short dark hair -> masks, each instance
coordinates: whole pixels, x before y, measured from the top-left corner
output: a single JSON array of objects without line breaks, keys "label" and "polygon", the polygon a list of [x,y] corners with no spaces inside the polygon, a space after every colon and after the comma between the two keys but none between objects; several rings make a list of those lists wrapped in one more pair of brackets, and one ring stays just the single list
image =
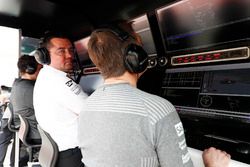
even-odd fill
[{"label": "short dark hair", "polygon": [[39,42],[40,47],[44,47],[48,49],[50,47],[50,43],[51,39],[56,38],[61,38],[70,40],[71,44],[72,42],[68,36],[64,33],[62,32],[51,31],[47,31],[43,34],[45,35],[40,39],[40,44]]},{"label": "short dark hair", "polygon": [[37,61],[36,61],[34,56],[25,55],[21,55],[23,56],[19,57],[17,65],[20,72],[23,73],[27,73],[27,69],[30,68],[36,69],[33,71],[36,71],[38,65]]}]

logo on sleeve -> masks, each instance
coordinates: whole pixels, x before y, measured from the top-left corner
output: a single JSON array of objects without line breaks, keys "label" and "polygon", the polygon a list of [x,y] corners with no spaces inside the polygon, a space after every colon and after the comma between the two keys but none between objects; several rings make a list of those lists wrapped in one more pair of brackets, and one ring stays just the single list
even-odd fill
[{"label": "logo on sleeve", "polygon": [[71,91],[75,93],[77,95],[79,95],[81,92],[81,87],[74,82],[73,80],[70,80],[68,81],[64,84],[67,84],[65,85],[69,87]]},{"label": "logo on sleeve", "polygon": [[188,152],[184,155],[182,155],[182,158],[183,164],[187,163],[190,159],[191,158],[189,152]]},{"label": "logo on sleeve", "polygon": [[177,133],[177,134],[179,137],[183,135],[184,134],[184,130],[181,122],[180,122],[175,125],[175,129]]},{"label": "logo on sleeve", "polygon": [[71,87],[73,85],[73,81],[71,80],[70,80],[65,83],[68,87]]},{"label": "logo on sleeve", "polygon": [[186,148],[186,142],[184,138],[181,142],[178,142],[179,146],[180,149],[183,150]]}]

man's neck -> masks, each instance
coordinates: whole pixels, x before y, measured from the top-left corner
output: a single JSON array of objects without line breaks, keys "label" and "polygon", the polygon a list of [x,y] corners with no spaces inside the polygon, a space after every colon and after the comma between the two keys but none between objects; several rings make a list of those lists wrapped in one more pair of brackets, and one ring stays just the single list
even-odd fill
[{"label": "man's neck", "polygon": [[36,79],[35,76],[28,74],[25,74],[21,75],[22,80],[23,79],[30,80],[35,80]]},{"label": "man's neck", "polygon": [[138,78],[137,74],[132,74],[128,72],[125,72],[124,74],[118,77],[114,77],[108,78],[104,80],[104,84],[109,84],[124,83],[128,83],[133,86],[136,87],[136,85]]}]

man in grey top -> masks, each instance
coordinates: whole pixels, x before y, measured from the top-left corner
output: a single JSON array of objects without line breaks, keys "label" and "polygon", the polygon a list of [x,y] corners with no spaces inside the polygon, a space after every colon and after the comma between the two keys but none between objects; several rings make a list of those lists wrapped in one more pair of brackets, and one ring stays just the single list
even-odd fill
[{"label": "man in grey top", "polygon": [[[94,30],[88,44],[88,49],[90,57],[93,62],[100,70],[105,81],[103,86],[99,87],[87,100],[84,109],[80,114],[79,123],[79,138],[84,164],[88,167],[183,167],[192,167],[193,165],[186,144],[183,127],[178,115],[173,105],[163,98],[142,91],[136,88],[136,84],[139,77],[146,69],[148,64],[148,57],[146,53],[139,44],[133,32],[128,33],[117,27]],[[225,161],[225,167],[231,157],[225,155],[221,158]],[[129,31],[128,27],[124,27]]]},{"label": "man in grey top", "polygon": [[37,144],[41,144],[41,138],[37,128],[37,120],[36,120],[34,108],[33,103],[33,92],[34,86],[37,76],[39,72],[42,67],[42,65],[38,64],[33,56],[26,55],[22,55],[18,60],[18,61],[17,65],[20,73],[20,78],[15,79],[14,83],[13,83],[11,92],[10,101],[11,105],[12,105],[15,116],[15,121],[18,125],[19,121],[19,120],[17,113],[26,118],[29,124],[30,128],[28,135],[28,139],[29,139],[31,143]]}]

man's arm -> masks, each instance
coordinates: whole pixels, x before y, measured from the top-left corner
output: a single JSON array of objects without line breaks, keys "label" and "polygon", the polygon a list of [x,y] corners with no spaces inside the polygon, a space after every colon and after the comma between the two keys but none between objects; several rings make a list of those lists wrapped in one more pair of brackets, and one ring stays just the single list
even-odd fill
[{"label": "man's arm", "polygon": [[89,96],[84,92],[83,92],[82,88],[71,79],[65,78],[63,87],[62,88],[63,93],[64,91],[65,98],[64,96],[63,101],[65,101],[66,107],[67,107],[72,111],[77,114],[79,114],[83,107],[83,106],[85,99]]},{"label": "man's arm", "polygon": [[169,167],[167,166],[176,167],[193,167],[193,165],[189,152],[188,153],[185,137],[184,130],[182,124],[176,111],[173,111],[159,121],[156,126],[156,137],[155,135],[156,141],[156,149],[160,164],[161,167]]}]

